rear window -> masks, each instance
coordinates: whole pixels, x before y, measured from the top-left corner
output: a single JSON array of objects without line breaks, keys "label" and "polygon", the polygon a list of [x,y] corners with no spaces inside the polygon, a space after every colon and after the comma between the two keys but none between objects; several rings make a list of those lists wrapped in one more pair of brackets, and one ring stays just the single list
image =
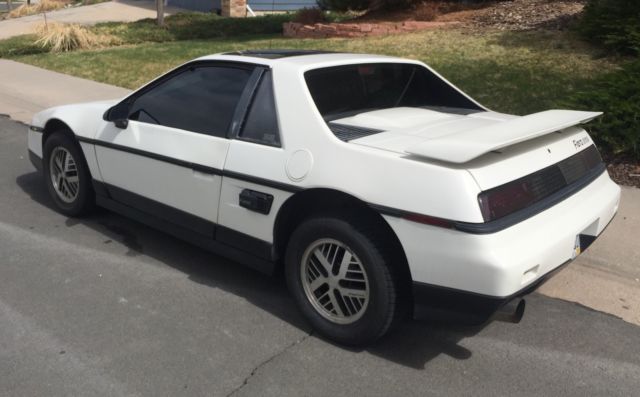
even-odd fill
[{"label": "rear window", "polygon": [[398,107],[442,107],[474,110],[478,111],[482,109],[426,68],[419,65],[391,63],[349,65],[311,70],[305,73],[306,82],[311,95],[319,111],[327,121],[368,111]]}]

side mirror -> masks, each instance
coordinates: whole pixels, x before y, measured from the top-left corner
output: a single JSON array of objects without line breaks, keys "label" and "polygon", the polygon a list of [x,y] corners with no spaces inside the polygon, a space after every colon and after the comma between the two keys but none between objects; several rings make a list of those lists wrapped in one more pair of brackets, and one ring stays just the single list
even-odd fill
[{"label": "side mirror", "polygon": [[128,102],[120,102],[107,110],[103,117],[104,120],[113,122],[116,127],[120,129],[126,129],[128,125],[128,118],[130,106]]}]

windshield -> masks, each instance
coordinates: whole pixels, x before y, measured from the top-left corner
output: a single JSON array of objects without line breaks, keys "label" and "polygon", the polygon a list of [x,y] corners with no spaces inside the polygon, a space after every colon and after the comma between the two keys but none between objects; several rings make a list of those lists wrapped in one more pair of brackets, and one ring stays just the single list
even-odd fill
[{"label": "windshield", "polygon": [[411,64],[391,63],[377,63],[373,64],[359,64],[317,69],[306,72],[305,77],[308,88],[319,111],[327,121],[368,111],[398,107],[438,107],[464,109],[478,111],[482,110],[479,106],[456,90],[436,75],[423,66]]}]

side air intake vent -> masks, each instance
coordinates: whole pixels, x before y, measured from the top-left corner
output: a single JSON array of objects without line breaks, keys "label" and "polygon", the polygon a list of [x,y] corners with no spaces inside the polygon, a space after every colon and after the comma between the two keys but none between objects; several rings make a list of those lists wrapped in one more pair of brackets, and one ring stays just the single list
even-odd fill
[{"label": "side air intake vent", "polygon": [[383,132],[385,132],[382,130],[360,127],[351,126],[342,124],[334,123],[329,123],[329,127],[336,137],[337,137],[343,141],[348,142],[348,141],[364,137]]}]

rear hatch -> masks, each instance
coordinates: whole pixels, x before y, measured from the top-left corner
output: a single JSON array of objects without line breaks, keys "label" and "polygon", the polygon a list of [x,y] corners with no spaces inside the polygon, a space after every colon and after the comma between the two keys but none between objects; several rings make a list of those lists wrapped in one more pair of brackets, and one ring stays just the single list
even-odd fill
[{"label": "rear hatch", "polygon": [[452,168],[466,169],[471,173],[482,190],[487,190],[560,163],[586,149],[592,144],[587,133],[576,126],[597,117],[601,113],[558,110],[551,110],[526,116],[516,116],[484,111],[480,112],[437,108],[404,108],[400,107],[373,111],[331,121],[329,126],[337,137],[355,144],[398,153],[410,159],[442,164]]}]

